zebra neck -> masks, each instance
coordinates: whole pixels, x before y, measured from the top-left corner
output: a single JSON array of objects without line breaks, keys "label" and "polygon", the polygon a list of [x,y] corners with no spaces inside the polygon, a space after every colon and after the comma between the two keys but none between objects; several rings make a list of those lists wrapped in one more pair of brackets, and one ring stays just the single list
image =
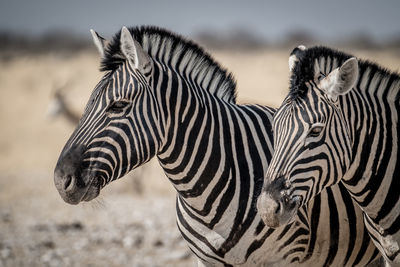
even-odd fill
[{"label": "zebra neck", "polygon": [[[175,111],[175,119],[171,119],[167,134],[168,138],[158,156],[161,166],[183,200],[182,204],[193,209],[195,213],[201,216],[213,218],[216,210],[215,202],[229,203],[229,208],[235,210],[239,200],[255,204],[256,197],[262,187],[262,178],[267,167],[269,153],[272,149],[271,144],[272,136],[271,132],[272,110],[256,106],[239,106],[228,103],[204,93],[202,101],[197,101],[193,99],[177,102],[189,102],[188,106],[184,106]],[[235,197],[238,201],[232,201]]]},{"label": "zebra neck", "polygon": [[353,142],[352,149],[352,162],[349,169],[345,175],[344,179],[346,186],[361,206],[365,207],[371,204],[370,201],[365,201],[373,195],[371,182],[378,184],[384,182],[385,177],[392,177],[394,169],[398,168],[397,157],[398,132],[399,98],[400,81],[397,75],[385,75],[380,71],[373,68],[365,68],[360,70],[360,77],[357,86],[348,94],[342,97],[341,102],[342,109],[348,124]]},{"label": "zebra neck", "polygon": [[[184,199],[191,199],[191,206],[196,207],[204,213],[208,213],[212,203],[205,205],[204,200],[212,194],[211,190],[215,187],[218,182],[224,181],[222,189],[227,185],[232,178],[232,165],[227,163],[233,161],[233,157],[231,147],[227,148],[226,145],[230,145],[231,133],[225,130],[232,128],[229,124],[229,119],[232,115],[229,109],[229,105],[206,92],[200,90],[188,89],[184,82],[178,82],[178,90],[166,92],[168,95],[166,98],[171,100],[171,110],[164,112],[166,118],[164,126],[166,134],[164,142],[159,154],[160,163],[168,177],[180,195]],[[228,121],[223,122],[224,118]]]}]

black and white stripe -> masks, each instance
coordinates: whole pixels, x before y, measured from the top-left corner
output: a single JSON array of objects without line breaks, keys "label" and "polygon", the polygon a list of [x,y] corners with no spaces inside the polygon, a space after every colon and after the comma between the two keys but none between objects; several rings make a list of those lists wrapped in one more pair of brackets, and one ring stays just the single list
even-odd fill
[{"label": "black and white stripe", "polygon": [[[229,73],[218,65],[211,57],[195,44],[167,31],[150,27],[142,27],[129,30],[143,51],[149,54],[151,64],[141,68],[134,67],[139,63],[126,57],[127,52],[121,51],[122,35],[127,33],[118,33],[104,51],[102,68],[106,73],[103,79],[95,88],[79,125],[64,148],[56,170],[57,176],[71,151],[81,150],[79,170],[83,182],[88,181],[97,185],[99,190],[110,182],[123,176],[132,169],[157,156],[165,173],[177,191],[177,225],[190,248],[204,265],[277,265],[346,266],[363,265],[375,259],[378,253],[364,229],[361,212],[351,202],[348,194],[339,185],[327,190],[299,211],[294,223],[278,229],[267,228],[258,215],[256,201],[263,184],[263,176],[271,159],[272,147],[272,132],[271,123],[274,109],[257,105],[237,105],[235,99],[235,83]],[[98,195],[97,191],[89,196],[83,195],[82,200],[89,200]],[[68,202],[70,196],[59,189],[64,199]]]},{"label": "black and white stripe", "polygon": [[[400,177],[399,144],[400,79],[399,75],[386,70],[370,62],[357,60],[349,55],[324,47],[316,47],[308,49],[296,49],[291,79],[291,88],[289,94],[274,116],[274,154],[266,174],[265,201],[284,203],[277,197],[271,197],[279,192],[288,199],[300,200],[302,204],[306,203],[324,189],[341,181],[365,214],[365,223],[371,236],[389,264],[400,264],[399,248],[400,236]],[[273,216],[271,212],[266,212],[265,219],[273,223],[284,217],[282,210],[281,215]],[[278,188],[276,181],[284,180],[285,188]]]}]

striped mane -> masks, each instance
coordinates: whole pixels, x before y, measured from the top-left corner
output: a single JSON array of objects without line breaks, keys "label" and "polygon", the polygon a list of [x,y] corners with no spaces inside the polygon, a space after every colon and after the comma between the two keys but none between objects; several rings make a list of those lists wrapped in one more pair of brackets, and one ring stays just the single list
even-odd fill
[{"label": "striped mane", "polygon": [[[314,65],[317,59],[321,63],[323,58],[325,63],[322,67],[321,72],[325,75],[329,74],[332,70],[340,65],[353,56],[337,50],[321,46],[317,46],[306,49],[303,53],[296,54],[299,58],[294,67],[290,79],[290,86],[289,97],[291,100],[295,100],[304,96],[308,89],[306,82],[314,79]],[[399,80],[399,74],[388,70],[374,63],[364,60],[359,60],[359,68],[360,74],[364,73],[368,69],[370,69],[370,73],[374,73],[379,72],[381,76],[389,76],[395,80]],[[334,61],[336,65],[334,66]]]},{"label": "striped mane", "polygon": [[[186,73],[190,73],[189,77],[191,77],[193,82],[199,86],[207,90],[217,97],[229,102],[236,103],[236,83],[231,73],[222,67],[207,53],[199,46],[193,42],[185,39],[185,38],[176,34],[157,27],[145,26],[128,28],[135,39],[152,58],[163,65],[168,66],[182,74],[182,77],[186,77]],[[101,71],[115,71],[125,60],[120,49],[120,30],[107,46],[105,50],[105,56],[102,61],[101,66]],[[198,76],[203,77],[207,82],[206,89],[203,85],[202,79],[198,82]],[[180,61],[179,65],[174,64]]]}]

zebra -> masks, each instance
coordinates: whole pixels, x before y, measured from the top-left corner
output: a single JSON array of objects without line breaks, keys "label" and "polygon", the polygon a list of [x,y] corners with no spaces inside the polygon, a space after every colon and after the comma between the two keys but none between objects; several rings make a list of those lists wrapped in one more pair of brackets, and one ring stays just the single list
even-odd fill
[{"label": "zebra", "polygon": [[94,41],[102,57],[101,69],[105,74],[93,91],[79,124],[62,150],[54,172],[55,186],[65,202],[72,204],[93,200],[108,183],[122,177],[130,171],[156,157],[168,178],[177,191],[176,204],[177,226],[192,252],[197,256],[199,266],[280,266],[284,265],[293,266],[312,265],[363,266],[377,258],[379,254],[369,237],[363,223],[361,210],[357,209],[344,188],[337,186],[326,190],[321,195],[299,211],[293,224],[277,229],[268,228],[257,213],[256,200],[261,191],[264,175],[272,154],[272,139],[271,122],[275,109],[258,105],[240,105],[236,103],[235,82],[231,73],[223,68],[195,43],[167,30],[149,26],[130,28],[123,27],[106,46],[97,33],[92,31]]},{"label": "zebra", "polygon": [[389,265],[400,265],[399,247],[400,233],[400,164],[398,150],[399,135],[400,85],[400,75],[384,69],[376,64],[357,59],[351,55],[325,47],[314,47],[307,49],[301,46],[294,49],[290,58],[292,69],[290,92],[274,115],[273,123],[274,135],[274,153],[265,176],[265,184],[258,202],[258,206],[267,225],[274,227],[288,223],[299,208],[327,187],[341,182],[363,211],[367,230]]}]

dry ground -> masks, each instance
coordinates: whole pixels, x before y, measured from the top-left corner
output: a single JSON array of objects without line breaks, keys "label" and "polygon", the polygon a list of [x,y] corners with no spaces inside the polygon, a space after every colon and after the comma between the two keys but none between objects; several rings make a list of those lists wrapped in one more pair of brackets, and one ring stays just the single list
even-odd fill
[{"label": "dry ground", "polygon": [[[74,55],[59,55],[25,56],[0,62],[0,240],[0,266],[187,266],[194,265],[194,259],[179,234],[175,225],[174,193],[154,160],[145,167],[133,172],[132,176],[117,181],[103,190],[99,200],[71,207],[62,201],[55,189],[52,178],[54,166],[64,143],[74,129],[65,119],[50,120],[46,115],[52,92],[56,87],[68,84],[66,95],[68,102],[77,112],[81,112],[90,92],[102,75],[98,71],[98,56],[93,53],[79,53]],[[265,50],[257,52],[214,52],[215,58],[233,72],[238,82],[238,101],[249,103],[254,102],[277,106],[282,100],[287,90],[288,78],[287,58],[290,51]],[[400,70],[400,54],[386,51],[349,51],[356,55],[373,60],[392,70]],[[138,179],[143,181],[142,193],[138,194],[136,188]]]}]

